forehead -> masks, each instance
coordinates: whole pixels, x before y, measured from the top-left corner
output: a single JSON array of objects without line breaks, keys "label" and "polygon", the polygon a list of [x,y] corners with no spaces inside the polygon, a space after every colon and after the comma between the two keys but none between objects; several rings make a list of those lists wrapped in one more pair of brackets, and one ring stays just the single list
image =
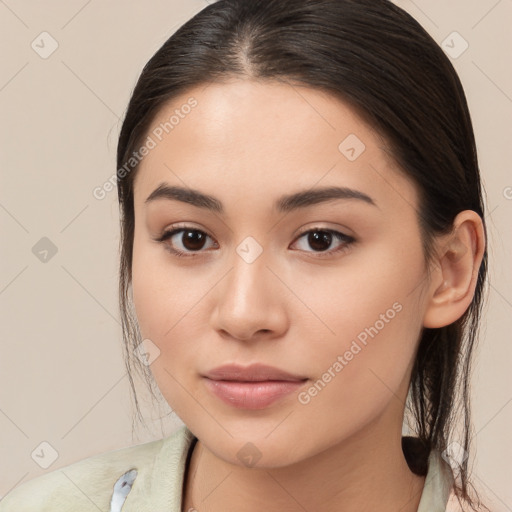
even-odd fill
[{"label": "forehead", "polygon": [[276,196],[295,188],[335,185],[361,189],[376,196],[384,194],[407,197],[409,202],[416,200],[414,186],[404,177],[386,151],[383,139],[348,105],[332,95],[322,91],[289,83],[233,79],[224,83],[207,83],[191,89],[164,105],[154,119],[147,133],[154,147],[144,157],[138,169],[135,184],[135,202],[142,202],[159,185],[164,182],[213,191],[239,202],[242,194],[269,197],[275,189]]}]

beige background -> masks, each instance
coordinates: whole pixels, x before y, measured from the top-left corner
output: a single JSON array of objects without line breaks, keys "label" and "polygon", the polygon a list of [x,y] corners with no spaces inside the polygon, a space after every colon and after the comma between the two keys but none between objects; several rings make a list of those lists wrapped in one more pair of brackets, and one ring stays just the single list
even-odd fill
[{"label": "beige background", "polygon": [[[37,463],[51,462],[52,449],[59,455],[46,471],[54,470],[94,454],[155,439],[172,432],[181,423],[171,414],[161,426],[157,416],[170,413],[168,407],[146,412],[150,429],[138,428],[132,437],[131,422],[132,407],[122,358],[117,298],[118,215],[115,191],[100,202],[91,193],[115,172],[116,139],[128,98],[144,63],[177,28],[205,5],[204,0],[153,0],[146,2],[67,0],[38,2],[0,0],[0,46],[3,52],[0,70],[0,222],[2,237],[0,285],[1,325],[0,394],[0,497],[19,484],[46,472]],[[474,420],[476,437],[475,482],[496,510],[512,510],[511,430],[512,410],[510,319],[512,315],[511,246],[512,189],[510,127],[512,108],[512,76],[510,63],[512,0],[400,0],[399,5],[409,11],[440,44],[456,30],[470,46],[453,61],[465,86],[476,131],[480,161],[488,198],[488,220],[491,249],[491,284],[485,324],[474,374]],[[43,263],[32,250],[46,236],[58,250]],[[58,44],[56,51],[44,60],[31,46],[32,42],[39,53],[50,50],[52,42],[45,30]],[[463,41],[456,39],[454,45],[460,51]]]}]

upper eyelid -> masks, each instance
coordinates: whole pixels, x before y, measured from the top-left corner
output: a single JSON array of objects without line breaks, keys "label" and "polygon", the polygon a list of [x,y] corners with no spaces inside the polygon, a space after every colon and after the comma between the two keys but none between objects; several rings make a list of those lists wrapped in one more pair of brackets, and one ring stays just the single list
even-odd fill
[{"label": "upper eyelid", "polygon": [[[174,235],[182,231],[197,231],[201,232],[205,234],[214,240],[216,239],[207,231],[201,228],[198,228],[191,225],[177,225],[163,230],[162,234],[159,238],[167,236],[171,233]],[[295,235],[294,239],[305,234],[315,230],[320,231],[332,232],[335,233],[340,234],[349,238],[354,238],[354,237],[339,229],[316,225],[311,227],[305,228]]]},{"label": "upper eyelid", "polygon": [[333,228],[322,226],[317,225],[315,226],[309,227],[304,229],[304,230],[299,231],[296,236],[301,236],[306,233],[317,230],[318,231],[322,231],[331,232],[343,235],[347,237],[353,238],[341,228]]}]

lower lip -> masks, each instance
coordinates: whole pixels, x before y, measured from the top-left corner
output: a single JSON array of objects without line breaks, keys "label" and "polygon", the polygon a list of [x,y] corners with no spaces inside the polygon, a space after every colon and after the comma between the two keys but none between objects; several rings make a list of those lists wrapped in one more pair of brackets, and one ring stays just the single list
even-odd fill
[{"label": "lower lip", "polygon": [[270,405],[281,398],[294,392],[304,385],[305,381],[270,381],[248,382],[216,380],[205,378],[205,383],[209,390],[224,402],[236,408],[251,409],[262,409]]}]

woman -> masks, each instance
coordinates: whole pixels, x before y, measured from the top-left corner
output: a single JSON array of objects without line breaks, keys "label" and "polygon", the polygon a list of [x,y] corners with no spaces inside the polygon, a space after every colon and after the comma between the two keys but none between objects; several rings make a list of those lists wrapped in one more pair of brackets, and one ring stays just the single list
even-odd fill
[{"label": "woman", "polygon": [[[481,506],[477,497],[470,494],[467,464],[470,445],[468,379],[487,268],[486,235],[480,179],[473,132],[462,86],[448,58],[415,20],[387,0],[219,0],[182,26],[146,64],[132,96],[119,137],[117,174],[121,219],[120,299],[128,371],[140,370],[159,390],[186,426],[166,439],[95,456],[22,485],[1,502],[0,510],[88,510],[187,511],[266,510],[435,512],[447,510],[448,502],[469,510]],[[457,409],[464,409],[462,437],[455,437]],[[401,436],[404,420],[412,424],[413,436]]]}]

